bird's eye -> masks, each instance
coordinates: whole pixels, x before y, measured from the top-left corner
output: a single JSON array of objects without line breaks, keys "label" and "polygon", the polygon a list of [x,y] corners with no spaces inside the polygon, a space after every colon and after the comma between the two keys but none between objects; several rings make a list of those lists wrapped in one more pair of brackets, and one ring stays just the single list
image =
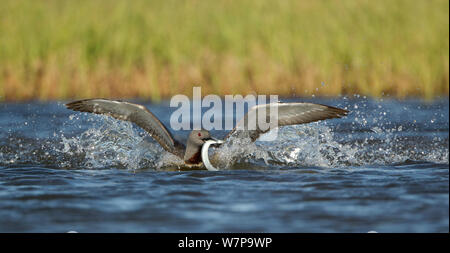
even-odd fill
[{"label": "bird's eye", "polygon": [[198,136],[201,136],[201,133],[198,133]]}]

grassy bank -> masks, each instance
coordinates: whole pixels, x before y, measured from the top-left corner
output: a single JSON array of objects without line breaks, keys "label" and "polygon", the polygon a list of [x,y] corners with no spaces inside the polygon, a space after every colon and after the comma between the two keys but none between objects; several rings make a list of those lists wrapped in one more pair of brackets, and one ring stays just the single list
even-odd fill
[{"label": "grassy bank", "polygon": [[266,0],[241,1],[161,0],[156,1],[68,0],[0,0],[0,100],[31,99],[60,99],[80,97],[137,97],[157,99],[180,93],[192,94],[192,86],[202,86],[202,92],[219,94],[250,93],[289,95],[333,95],[357,93],[374,96],[389,94],[401,97],[411,95],[429,98],[440,95],[449,96],[449,0],[314,1]]}]

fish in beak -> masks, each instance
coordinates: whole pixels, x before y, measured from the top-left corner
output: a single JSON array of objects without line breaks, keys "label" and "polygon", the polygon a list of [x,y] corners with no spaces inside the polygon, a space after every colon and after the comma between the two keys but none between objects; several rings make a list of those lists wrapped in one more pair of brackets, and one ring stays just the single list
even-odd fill
[{"label": "fish in beak", "polygon": [[207,170],[212,171],[218,171],[218,169],[213,166],[210,161],[208,151],[210,146],[213,145],[219,145],[225,142],[223,140],[219,140],[211,137],[212,138],[208,138],[203,145],[201,151],[201,155],[203,163],[207,169]]}]

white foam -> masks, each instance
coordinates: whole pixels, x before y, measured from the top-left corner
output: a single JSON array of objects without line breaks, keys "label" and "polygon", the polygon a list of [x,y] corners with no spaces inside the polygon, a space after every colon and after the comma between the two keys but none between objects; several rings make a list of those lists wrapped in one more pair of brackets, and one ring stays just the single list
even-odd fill
[{"label": "white foam", "polygon": [[[279,129],[278,137],[275,141],[267,142],[258,141],[253,143],[248,139],[233,139],[217,148],[214,159],[221,162],[215,167],[230,168],[236,163],[262,161],[267,164],[273,164],[297,167],[301,166],[336,167],[395,164],[409,160],[426,161],[438,163],[448,163],[448,146],[444,146],[446,141],[436,136],[432,142],[421,146],[416,140],[411,144],[403,140],[401,134],[404,130],[402,126],[390,128],[382,125],[371,126],[371,128],[365,127],[369,119],[357,114],[352,129],[359,129],[364,128],[370,130],[356,137],[356,132],[343,133],[337,138],[334,126],[328,126],[326,121],[302,125],[283,127]],[[143,131],[139,132],[131,123],[117,120],[109,117],[94,115],[87,120],[98,124],[100,126],[90,128],[78,135],[68,138],[64,134],[60,134],[60,146],[54,150],[69,157],[59,160],[62,167],[73,166],[92,168],[101,168],[116,166],[132,169],[150,168],[159,169],[179,163],[184,163],[181,159],[165,151]],[[80,124],[77,117],[70,117],[73,124]],[[379,122],[386,121],[380,115]]]}]

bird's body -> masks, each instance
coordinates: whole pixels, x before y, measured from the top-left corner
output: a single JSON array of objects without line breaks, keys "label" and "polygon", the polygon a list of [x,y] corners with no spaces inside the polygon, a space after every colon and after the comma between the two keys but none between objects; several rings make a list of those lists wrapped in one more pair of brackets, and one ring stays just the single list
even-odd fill
[{"label": "bird's body", "polygon": [[[303,124],[326,119],[337,118],[347,115],[348,111],[343,109],[324,105],[309,103],[281,103],[260,105],[252,107],[249,111],[236,125],[234,129],[230,131],[223,141],[214,139],[207,130],[194,130],[190,133],[185,145],[175,139],[165,126],[144,106],[126,102],[103,99],[87,99],[70,102],[66,104],[66,108],[76,111],[93,113],[107,115],[118,119],[132,122],[145,130],[167,151],[181,158],[187,168],[202,168],[206,167],[209,170],[216,170],[210,163],[207,151],[210,145],[221,144],[229,140],[232,136],[238,138],[243,138],[247,137],[254,141],[262,134],[268,131],[268,129],[260,129],[256,123],[256,128],[249,127],[253,121],[257,121],[260,110],[264,110],[268,111],[271,107],[276,107],[278,114],[277,116],[278,122],[277,126]],[[269,113],[265,113],[266,116],[268,120]],[[207,143],[204,150],[201,149]]]}]

